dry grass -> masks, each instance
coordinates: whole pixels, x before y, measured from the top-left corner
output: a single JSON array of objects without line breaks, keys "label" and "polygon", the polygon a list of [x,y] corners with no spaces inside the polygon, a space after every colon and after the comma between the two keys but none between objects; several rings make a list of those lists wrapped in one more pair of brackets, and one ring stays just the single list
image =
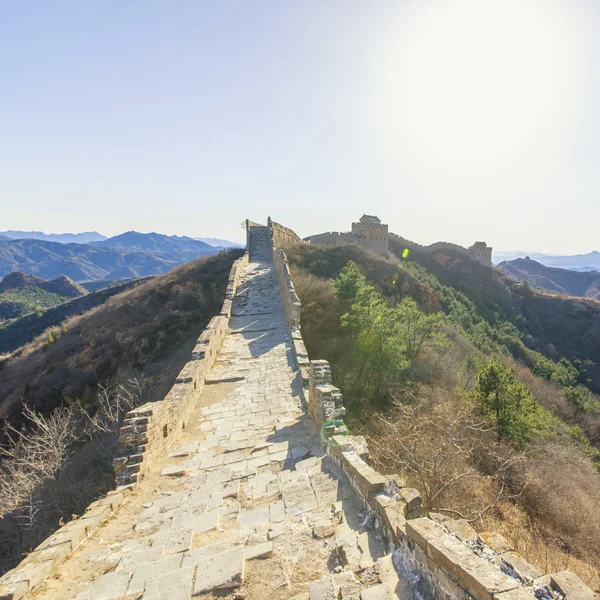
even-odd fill
[{"label": "dry grass", "polygon": [[223,300],[229,268],[240,251],[234,251],[194,261],[111,298],[104,304],[80,316],[70,318],[65,322],[66,334],[62,335],[59,328],[52,329],[55,343],[47,344],[49,330],[0,363],[0,420],[18,421],[22,403],[42,412],[48,412],[65,402],[94,393],[97,385],[112,379],[126,380],[134,376],[149,382],[147,400],[160,400],[168,390],[202,329],[213,315],[218,313]]}]

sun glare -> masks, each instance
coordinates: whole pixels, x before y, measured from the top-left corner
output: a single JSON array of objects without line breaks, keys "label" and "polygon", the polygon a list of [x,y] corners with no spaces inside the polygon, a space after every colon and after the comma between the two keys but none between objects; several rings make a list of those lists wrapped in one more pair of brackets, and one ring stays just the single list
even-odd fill
[{"label": "sun glare", "polygon": [[573,110],[573,95],[577,84],[578,48],[565,8],[550,0],[501,0],[447,0],[421,3],[413,19],[402,27],[387,64],[383,93],[385,121],[382,125],[391,136],[394,148],[412,168],[430,173],[432,168],[464,173],[473,169],[494,170],[523,159],[531,161],[532,157],[551,154],[563,135]]}]

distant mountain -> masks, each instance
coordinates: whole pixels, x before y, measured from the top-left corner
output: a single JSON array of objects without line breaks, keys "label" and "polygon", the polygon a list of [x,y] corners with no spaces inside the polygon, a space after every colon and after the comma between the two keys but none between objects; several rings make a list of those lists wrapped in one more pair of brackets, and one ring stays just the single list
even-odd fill
[{"label": "distant mountain", "polygon": [[575,296],[588,297],[600,300],[600,274],[594,271],[578,272],[573,270],[549,267],[529,258],[501,262],[497,267],[508,273],[520,281],[525,281],[534,287],[556,292],[569,294]]},{"label": "distant mountain", "polygon": [[191,256],[190,260],[208,252],[214,252],[215,248],[209,244],[187,237],[171,236],[155,233],[150,233],[146,234],[133,231],[128,232],[115,236],[93,244],[95,246],[116,248],[149,252],[160,252],[178,255],[182,257],[189,254]]},{"label": "distant mountain", "polygon": [[45,308],[56,306],[77,297],[87,295],[87,291],[67,277],[61,276],[51,281],[47,281],[23,272],[15,272],[4,277],[0,284],[0,322],[8,319],[12,319]]},{"label": "distant mountain", "polygon": [[218,238],[205,237],[207,238],[193,238],[206,243],[214,247],[219,248],[225,248],[242,247],[245,245]]},{"label": "distant mountain", "polygon": [[6,237],[8,236],[0,235],[0,241],[3,240],[7,240],[11,238]]},{"label": "distant mountain", "polygon": [[215,254],[219,250],[193,239],[164,236],[157,234],[141,234],[134,232],[130,232],[93,244],[68,244],[31,239],[7,240],[0,240],[0,277],[15,271],[21,271],[36,275],[44,279],[52,279],[60,275],[65,275],[76,282],[110,279],[126,279],[163,273],[178,265],[208,254]]},{"label": "distant mountain", "polygon": [[498,265],[504,261],[512,261],[516,259],[529,257],[545,266],[582,271],[600,270],[600,252],[594,251],[586,254],[570,255],[563,255],[545,254],[537,252],[511,251],[493,251],[493,261],[494,265]]},{"label": "distant mountain", "polygon": [[8,291],[21,290],[28,287],[35,287],[64,297],[71,298],[79,297],[87,294],[87,290],[67,277],[62,275],[52,280],[48,281],[27,273],[17,271],[6,275],[0,282],[0,293],[4,293]]},{"label": "distant mountain", "polygon": [[64,243],[75,243],[86,244],[92,242],[101,241],[108,238],[97,232],[68,233],[56,234],[47,234],[37,231],[21,231],[9,230],[0,232],[0,235],[10,239],[34,239]]}]

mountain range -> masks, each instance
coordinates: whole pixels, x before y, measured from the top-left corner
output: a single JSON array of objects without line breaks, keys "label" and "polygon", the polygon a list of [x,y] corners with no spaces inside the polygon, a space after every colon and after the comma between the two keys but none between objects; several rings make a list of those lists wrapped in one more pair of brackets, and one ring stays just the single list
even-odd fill
[{"label": "mountain range", "polygon": [[555,292],[569,294],[574,296],[587,297],[600,300],[600,273],[594,271],[580,272],[562,268],[548,267],[530,258],[519,258],[514,260],[501,262],[497,267],[519,280],[527,282],[533,287]]},{"label": "mountain range", "polygon": [[163,273],[178,265],[208,254],[218,253],[221,249],[188,237],[170,236],[155,233],[145,234],[132,231],[113,237],[85,244],[56,242],[29,238],[0,240],[0,277],[15,271],[21,271],[35,275],[44,279],[53,279],[60,275],[65,275],[77,282],[111,279],[127,279],[136,277]]},{"label": "mountain range", "polygon": [[7,230],[0,233],[0,238],[5,237],[11,239],[34,239],[64,243],[79,243],[84,244],[92,242],[101,241],[107,239],[107,237],[94,231],[77,233],[48,234],[38,231],[29,231]]},{"label": "mountain range", "polygon": [[521,258],[529,258],[534,260],[545,266],[567,269],[578,271],[589,271],[600,270],[600,252],[594,251],[586,254],[568,255],[561,255],[547,254],[536,252],[512,251],[493,251],[493,264],[498,266],[501,262],[510,261]]},{"label": "mountain range", "polygon": [[[64,243],[76,243],[85,244],[106,241],[108,237],[95,231],[91,232],[51,234],[47,234],[39,231],[30,231],[8,230],[0,233],[0,240],[5,239],[34,239]],[[204,237],[192,238],[214,247],[219,248],[244,247],[243,245],[220,238]],[[173,238],[178,236],[169,236]]]}]

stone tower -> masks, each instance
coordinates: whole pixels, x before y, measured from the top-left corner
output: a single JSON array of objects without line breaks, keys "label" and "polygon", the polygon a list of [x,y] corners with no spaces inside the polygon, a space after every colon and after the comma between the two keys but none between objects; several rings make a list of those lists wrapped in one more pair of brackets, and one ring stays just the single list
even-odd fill
[{"label": "stone tower", "polygon": [[363,214],[359,221],[352,223],[352,234],[360,239],[360,245],[366,250],[372,251],[388,256],[388,224],[382,224],[380,219],[376,216]]},{"label": "stone tower", "polygon": [[468,248],[468,253],[471,258],[487,266],[492,266],[492,247],[488,247],[485,242],[476,242]]}]

